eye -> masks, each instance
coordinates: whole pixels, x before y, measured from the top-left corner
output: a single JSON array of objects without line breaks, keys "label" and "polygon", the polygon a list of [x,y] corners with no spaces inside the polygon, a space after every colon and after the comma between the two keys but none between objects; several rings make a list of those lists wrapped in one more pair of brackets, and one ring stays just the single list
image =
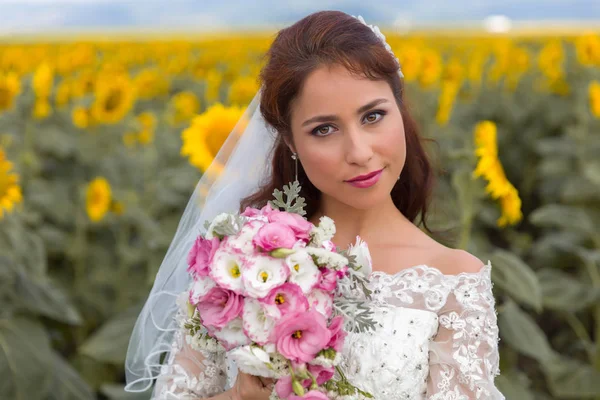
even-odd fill
[{"label": "eye", "polygon": [[330,126],[332,125],[321,125],[312,130],[311,133],[316,136],[326,136],[330,134],[332,132],[327,129],[332,127]]},{"label": "eye", "polygon": [[[385,111],[381,110],[378,110],[371,112],[365,116],[365,120],[369,123],[374,123],[380,120],[386,113]],[[381,118],[377,118],[376,116],[377,114],[381,115]]]}]

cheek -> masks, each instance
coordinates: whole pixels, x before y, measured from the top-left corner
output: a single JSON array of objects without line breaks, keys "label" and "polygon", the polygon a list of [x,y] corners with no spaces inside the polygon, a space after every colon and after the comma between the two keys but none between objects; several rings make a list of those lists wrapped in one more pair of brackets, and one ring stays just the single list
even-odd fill
[{"label": "cheek", "polygon": [[317,140],[312,140],[312,143],[307,143],[306,146],[298,146],[298,150],[301,157],[302,166],[309,179],[316,187],[322,191],[327,191],[322,187],[337,181],[340,171],[340,166],[339,151],[336,147],[329,144],[324,140],[320,142]]}]

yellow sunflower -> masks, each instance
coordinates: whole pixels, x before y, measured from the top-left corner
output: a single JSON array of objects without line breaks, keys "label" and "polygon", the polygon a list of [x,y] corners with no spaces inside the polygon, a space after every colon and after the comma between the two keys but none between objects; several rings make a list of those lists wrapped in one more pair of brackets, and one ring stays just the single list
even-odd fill
[{"label": "yellow sunflower", "polygon": [[522,219],[521,204],[521,200],[517,190],[506,177],[504,170],[498,157],[497,142],[496,144],[497,129],[495,124],[490,121],[482,121],[476,125],[474,133],[476,148],[475,153],[479,158],[473,177],[484,177],[489,182],[485,190],[492,198],[499,201],[502,215],[497,221],[498,226],[502,227],[515,224]]},{"label": "yellow sunflower", "polygon": [[79,128],[84,129],[90,127],[90,110],[84,107],[78,106],[73,109],[72,116],[72,120],[74,125]]},{"label": "yellow sunflower", "polygon": [[211,164],[224,142],[233,129],[245,110],[239,106],[224,107],[220,102],[206,109],[206,112],[194,118],[190,127],[189,127],[182,132],[182,137],[183,143],[180,155],[189,157],[189,162],[201,170],[206,171]]},{"label": "yellow sunflower", "polygon": [[5,74],[0,73],[0,112],[12,108],[14,104],[14,99],[20,94],[21,90],[21,84],[19,79],[17,75],[13,73]]},{"label": "yellow sunflower", "polygon": [[0,147],[0,219],[4,217],[4,212],[11,212],[16,204],[22,202],[22,196],[21,189],[18,183],[19,178],[18,175],[11,171],[13,167],[12,163],[6,159],[4,151]]},{"label": "yellow sunflower", "polygon": [[54,72],[52,68],[49,64],[45,63],[39,66],[36,70],[33,77],[32,84],[35,93],[37,98],[49,98],[53,85],[54,77]]},{"label": "yellow sunflower", "polygon": [[95,91],[95,99],[92,108],[92,115],[95,120],[101,123],[114,124],[122,120],[133,107],[135,100],[135,88],[128,76],[124,74],[107,75],[97,81]]},{"label": "yellow sunflower", "polygon": [[86,211],[91,221],[96,222],[100,221],[110,209],[112,202],[111,186],[106,179],[102,177],[98,177],[88,184],[86,195]]},{"label": "yellow sunflower", "polygon": [[174,124],[177,124],[191,120],[198,112],[200,108],[200,103],[198,99],[194,93],[190,91],[185,91],[177,94],[171,99],[171,106],[173,110],[173,115],[170,121]]},{"label": "yellow sunflower", "polygon": [[236,79],[231,85],[229,89],[229,103],[236,105],[247,106],[253,98],[259,88],[259,85],[256,78],[248,76],[243,76]]},{"label": "yellow sunflower", "polygon": [[600,118],[600,81],[592,81],[589,86],[589,94],[590,108],[591,112],[596,118]]}]

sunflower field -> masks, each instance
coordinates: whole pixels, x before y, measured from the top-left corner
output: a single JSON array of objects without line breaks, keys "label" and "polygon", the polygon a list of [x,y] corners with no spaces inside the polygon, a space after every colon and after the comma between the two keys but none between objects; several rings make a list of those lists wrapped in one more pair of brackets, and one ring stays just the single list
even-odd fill
[{"label": "sunflower field", "polygon": [[[131,330],[195,185],[258,89],[257,76],[274,32],[252,32],[210,36],[80,38],[0,41],[0,356],[0,399],[148,399],[148,394],[125,393],[123,365]],[[401,63],[407,84],[407,98],[425,136],[436,140],[429,148],[435,163],[443,168],[435,193],[431,227],[450,233],[446,242],[492,262],[501,338],[501,374],[496,383],[508,399],[600,399],[600,35],[595,32],[494,35],[475,32],[433,32],[402,35],[384,32]]]}]

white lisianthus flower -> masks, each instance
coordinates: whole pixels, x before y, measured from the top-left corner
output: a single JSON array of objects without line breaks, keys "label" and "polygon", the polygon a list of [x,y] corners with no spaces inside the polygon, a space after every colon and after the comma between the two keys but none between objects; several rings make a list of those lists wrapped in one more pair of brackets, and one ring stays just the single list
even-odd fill
[{"label": "white lisianthus flower", "polygon": [[244,287],[242,279],[242,268],[244,261],[243,257],[240,255],[231,251],[227,246],[222,246],[217,249],[214,255],[212,266],[210,272],[210,277],[218,284],[222,287],[233,291],[238,294],[244,295]]},{"label": "white lisianthus flower", "polygon": [[226,349],[231,349],[240,346],[245,345],[250,343],[250,339],[244,333],[242,320],[239,316],[231,321],[223,328],[219,330],[215,330],[213,334],[217,339],[221,341]]},{"label": "white lisianthus flower", "polygon": [[273,372],[269,367],[270,360],[268,354],[256,346],[247,345],[231,350],[228,354],[236,363],[238,367],[242,372],[256,376],[265,377],[274,377]]},{"label": "white lisianthus flower", "polygon": [[270,290],[284,283],[290,274],[289,268],[282,259],[273,258],[265,255],[258,255],[248,258],[244,269],[242,273],[242,279],[246,295],[256,298],[261,298],[266,296]]},{"label": "white lisianthus flower", "polygon": [[372,259],[366,242],[361,239],[360,236],[356,236],[356,243],[350,246],[348,250],[348,254],[355,257],[357,266],[360,267],[357,272],[365,277],[369,275],[372,271]]},{"label": "white lisianthus flower", "polygon": [[211,289],[216,286],[216,282],[208,276],[197,276],[195,281],[193,283],[191,288],[189,292],[189,301],[193,304],[197,304],[202,297]]},{"label": "white lisianthus flower", "polygon": [[265,311],[262,305],[258,300],[249,297],[245,297],[242,317],[244,330],[250,339],[257,343],[262,345],[267,343],[270,335],[273,331],[275,326],[275,320],[265,314]]},{"label": "white lisianthus flower", "polygon": [[320,289],[315,289],[310,292],[307,297],[310,307],[315,309],[328,319],[332,315],[333,307],[333,296],[325,291]]},{"label": "white lisianthus flower", "polygon": [[256,250],[252,240],[259,230],[266,222],[261,220],[255,219],[247,222],[235,236],[231,236],[227,238],[227,245],[241,252],[246,255],[251,255],[255,253]]},{"label": "white lisianthus flower", "polygon": [[309,293],[312,288],[318,283],[320,276],[320,271],[313,261],[312,257],[307,251],[309,248],[301,249],[286,258],[286,262],[289,268],[290,274],[289,281],[296,284],[301,288],[303,293]]},{"label": "white lisianthus flower", "polygon": [[330,251],[323,248],[307,247],[306,252],[315,257],[316,261],[319,266],[324,266],[335,270],[339,270],[348,265],[348,259],[340,254],[335,252]]}]

